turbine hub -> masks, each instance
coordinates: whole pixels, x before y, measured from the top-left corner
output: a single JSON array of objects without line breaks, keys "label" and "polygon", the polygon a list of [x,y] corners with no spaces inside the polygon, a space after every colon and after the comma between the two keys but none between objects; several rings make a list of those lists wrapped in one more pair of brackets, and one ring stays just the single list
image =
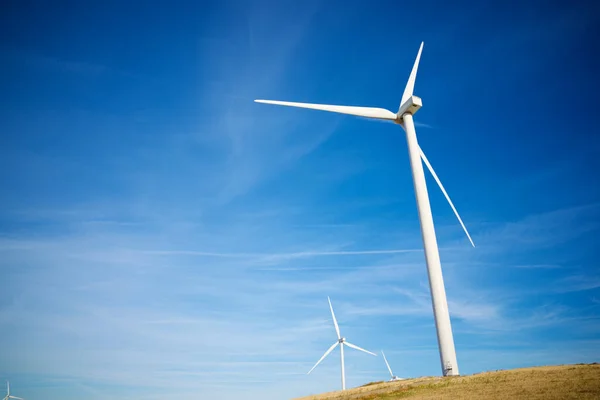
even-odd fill
[{"label": "turbine hub", "polygon": [[414,96],[410,96],[400,107],[397,113],[396,123],[403,123],[403,117],[406,113],[413,115],[422,107],[422,101],[420,97]]},{"label": "turbine hub", "polygon": [[339,343],[344,343],[346,340],[347,339],[343,337],[339,339]]}]

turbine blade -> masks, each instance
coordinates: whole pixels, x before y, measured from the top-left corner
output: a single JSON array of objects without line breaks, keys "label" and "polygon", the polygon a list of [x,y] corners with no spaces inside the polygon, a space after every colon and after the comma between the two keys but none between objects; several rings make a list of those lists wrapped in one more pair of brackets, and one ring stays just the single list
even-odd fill
[{"label": "turbine blade", "polygon": [[381,351],[386,365],[389,371],[392,378],[394,377],[393,373],[389,364],[387,360],[383,351],[383,350]]},{"label": "turbine blade", "polygon": [[341,339],[340,331],[338,326],[337,321],[335,317],[331,302],[329,297],[328,295],[328,300],[331,312],[333,319],[334,324],[338,339]]},{"label": "turbine blade", "polygon": [[376,354],[361,348],[353,344],[346,341],[343,343],[348,346],[357,350],[363,351],[363,352],[376,356]]},{"label": "turbine blade", "polygon": [[424,162],[433,176],[438,185],[446,198],[451,207],[460,223],[467,236],[473,247],[475,247],[474,243],[459,214],[452,202],[449,196],[443,186],[440,180],[429,162],[422,149],[419,147],[421,157]]},{"label": "turbine blade", "polygon": [[351,115],[370,118],[395,121],[397,116],[396,114],[388,110],[382,108],[351,106],[330,105],[281,101],[269,100],[254,100],[255,102],[260,103],[295,107],[319,110]]},{"label": "turbine blade", "polygon": [[311,369],[307,374],[307,375],[314,370],[319,363],[337,346],[340,342],[335,342],[324,354]]},{"label": "turbine blade", "polygon": [[411,72],[406,86],[400,103],[400,108],[413,94],[416,77],[419,63],[424,43],[422,42],[419,49],[416,59]]},{"label": "turbine blade", "polygon": [[24,399],[19,397],[13,396],[7,396],[11,399],[13,399],[24,400]]}]

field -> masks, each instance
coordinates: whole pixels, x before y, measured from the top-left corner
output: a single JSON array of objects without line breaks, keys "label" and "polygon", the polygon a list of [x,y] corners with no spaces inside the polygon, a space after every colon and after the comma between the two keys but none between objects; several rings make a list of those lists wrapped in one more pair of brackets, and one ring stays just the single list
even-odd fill
[{"label": "field", "polygon": [[390,400],[403,399],[418,400],[475,399],[479,400],[506,399],[546,400],[551,399],[600,399],[600,364],[577,364],[569,365],[536,367],[480,373],[472,375],[456,377],[426,377],[393,382],[375,382],[356,388],[349,389],[344,392],[332,392],[299,398],[294,400]]}]

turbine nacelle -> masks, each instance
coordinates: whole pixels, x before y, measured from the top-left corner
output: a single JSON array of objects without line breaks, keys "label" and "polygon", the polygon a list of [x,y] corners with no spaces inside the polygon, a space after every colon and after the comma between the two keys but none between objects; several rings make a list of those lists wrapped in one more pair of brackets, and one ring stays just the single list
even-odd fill
[{"label": "turbine nacelle", "polygon": [[340,343],[344,343],[346,340],[346,338],[342,337],[337,341]]},{"label": "turbine nacelle", "polygon": [[398,124],[403,124],[403,118],[405,114],[409,114],[414,115],[422,106],[422,102],[421,98],[417,96],[411,95],[400,107],[396,115],[396,119],[394,122]]}]

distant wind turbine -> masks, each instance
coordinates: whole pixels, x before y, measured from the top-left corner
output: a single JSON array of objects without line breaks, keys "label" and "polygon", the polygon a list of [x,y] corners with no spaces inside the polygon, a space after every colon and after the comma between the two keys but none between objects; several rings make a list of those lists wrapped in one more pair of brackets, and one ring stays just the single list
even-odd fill
[{"label": "distant wind turbine", "polygon": [[387,360],[383,351],[382,349],[381,351],[382,355],[384,359],[386,365],[391,376],[390,382],[391,381],[403,380],[400,378],[394,375],[390,366]]},{"label": "distant wind turbine", "polygon": [[10,395],[10,385],[8,380],[7,383],[7,395],[2,399],[5,400],[13,399],[20,400],[24,400],[24,399],[19,397],[13,396]]},{"label": "distant wind turbine", "polygon": [[394,113],[388,110],[381,108],[303,103],[267,100],[256,100],[254,102],[313,109],[339,113],[393,122],[400,125],[406,133],[410,161],[424,247],[438,341],[442,371],[443,375],[459,375],[459,371],[447,302],[438,247],[423,168],[421,160],[425,163],[439,186],[454,212],[473,247],[475,246],[462,220],[438,177],[419,145],[416,134],[413,116],[422,106],[422,100],[413,93],[418,67],[423,47],[422,42],[419,50],[402,97],[398,111]]},{"label": "distant wind turbine", "polygon": [[336,346],[340,345],[341,363],[341,368],[342,390],[345,390],[345,377],[344,354],[344,345],[369,354],[376,356],[376,354],[361,348],[349,342],[345,338],[340,335],[340,329],[339,329],[331,303],[329,296],[328,300],[334,324],[338,339],[324,354],[311,369],[307,374],[307,375],[311,373],[322,360],[333,351]]}]

